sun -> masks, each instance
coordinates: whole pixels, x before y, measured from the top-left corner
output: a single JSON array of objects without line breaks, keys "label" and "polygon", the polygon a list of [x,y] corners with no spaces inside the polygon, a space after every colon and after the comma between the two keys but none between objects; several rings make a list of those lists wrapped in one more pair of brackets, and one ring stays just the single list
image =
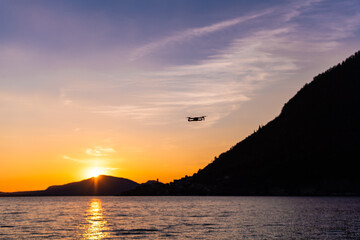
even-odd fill
[{"label": "sun", "polygon": [[104,171],[100,168],[92,168],[87,171],[87,175],[90,177],[98,177],[100,175],[104,174]]}]

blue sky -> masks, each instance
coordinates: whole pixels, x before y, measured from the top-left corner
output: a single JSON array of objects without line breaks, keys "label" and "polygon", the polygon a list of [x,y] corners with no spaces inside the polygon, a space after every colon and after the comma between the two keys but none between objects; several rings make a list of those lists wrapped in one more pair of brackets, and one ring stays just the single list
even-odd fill
[{"label": "blue sky", "polygon": [[[88,148],[101,149],[131,149],[151,155],[151,150],[160,144],[168,155],[153,156],[164,162],[182,152],[196,152],[187,156],[190,160],[199,159],[186,171],[190,172],[210,161],[210,157],[220,153],[251,133],[260,124],[264,124],[278,115],[283,104],[316,75],[341,61],[359,49],[360,43],[360,2],[356,0],[254,1],[218,1],[200,0],[158,1],[152,0],[134,1],[13,1],[1,0],[0,5],[0,109],[3,116],[0,120],[3,150],[14,136],[21,139],[25,136],[56,136],[64,142],[79,137],[79,149],[57,149],[56,155],[48,158],[66,156],[69,161]],[[207,121],[196,125],[188,125],[185,117],[193,115],[208,115]],[[206,137],[196,150],[187,141]],[[143,156],[136,156],[134,161],[146,161]],[[87,142],[85,136],[97,136]],[[150,138],[155,144],[144,143]],[[28,140],[22,140],[25,147]]]}]

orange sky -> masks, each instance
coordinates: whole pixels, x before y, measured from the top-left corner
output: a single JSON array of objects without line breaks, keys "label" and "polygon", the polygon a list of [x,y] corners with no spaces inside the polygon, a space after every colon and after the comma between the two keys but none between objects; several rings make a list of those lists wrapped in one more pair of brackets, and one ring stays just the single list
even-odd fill
[{"label": "orange sky", "polygon": [[0,143],[2,154],[1,158],[6,160],[2,162],[0,187],[1,191],[15,191],[44,189],[50,185],[62,184],[90,177],[89,169],[98,168],[105,174],[127,178],[131,179],[140,183],[157,178],[163,182],[168,182],[186,175],[191,175],[211,161],[219,154],[226,150],[240,140],[239,135],[245,135],[249,133],[247,129],[236,129],[238,134],[234,134],[234,128],[227,127],[227,121],[223,124],[212,128],[210,132],[208,128],[198,127],[207,124],[198,122],[190,123],[184,118],[178,129],[167,133],[151,129],[139,129],[128,132],[120,127],[110,130],[84,124],[79,128],[65,130],[66,126],[50,130],[46,127],[39,126],[30,130],[25,128],[15,129],[1,129],[8,133],[1,138]]},{"label": "orange sky", "polygon": [[[140,124],[137,120],[126,119],[121,121],[113,117],[93,117],[92,113],[64,110],[60,103],[58,110],[52,101],[38,103],[37,107],[44,109],[37,114],[46,114],[49,108],[54,115],[45,117],[34,116],[33,118],[16,118],[10,126],[0,126],[2,134],[0,140],[1,162],[0,191],[19,191],[44,189],[51,185],[58,185],[80,180],[91,177],[89,171],[94,168],[100,169],[104,174],[121,177],[128,178],[139,183],[157,179],[165,183],[194,173],[205,166],[221,153],[225,151],[250,134],[261,124],[265,124],[279,113],[285,99],[289,99],[289,93],[285,93],[280,87],[277,93],[278,99],[274,99],[272,94],[266,94],[267,89],[258,99],[243,104],[241,108],[246,114],[241,111],[237,111],[216,123],[212,123],[210,115],[205,122],[188,122],[186,118],[174,119],[171,127],[163,124],[155,125]],[[12,106],[15,111],[20,108],[21,104]],[[265,108],[256,108],[260,104]],[[66,112],[66,117],[60,116]]]}]

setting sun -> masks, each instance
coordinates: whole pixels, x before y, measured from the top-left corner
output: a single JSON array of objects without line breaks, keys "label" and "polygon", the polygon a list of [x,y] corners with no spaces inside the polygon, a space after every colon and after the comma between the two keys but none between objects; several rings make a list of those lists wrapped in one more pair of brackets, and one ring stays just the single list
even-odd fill
[{"label": "setting sun", "polygon": [[104,174],[104,171],[100,168],[92,168],[87,171],[87,176],[90,177],[97,177],[102,174]]}]

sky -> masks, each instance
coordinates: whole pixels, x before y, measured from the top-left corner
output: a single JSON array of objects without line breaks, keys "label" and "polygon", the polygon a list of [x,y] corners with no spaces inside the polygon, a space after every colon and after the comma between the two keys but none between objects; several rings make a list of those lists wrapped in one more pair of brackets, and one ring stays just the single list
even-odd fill
[{"label": "sky", "polygon": [[[222,1],[206,0],[124,0],[120,1],[68,0],[1,0],[0,8],[0,191],[19,191],[44,189],[51,185],[63,184],[91,177],[95,170],[103,174],[127,178],[140,183],[156,179],[165,183],[194,173],[203,168],[217,156],[230,148],[279,114],[283,105],[306,83],[310,82],[313,77],[358,51],[360,47],[360,1],[356,0],[280,0],[264,1],[226,0]],[[207,115],[206,121],[188,123],[186,117]]]}]

